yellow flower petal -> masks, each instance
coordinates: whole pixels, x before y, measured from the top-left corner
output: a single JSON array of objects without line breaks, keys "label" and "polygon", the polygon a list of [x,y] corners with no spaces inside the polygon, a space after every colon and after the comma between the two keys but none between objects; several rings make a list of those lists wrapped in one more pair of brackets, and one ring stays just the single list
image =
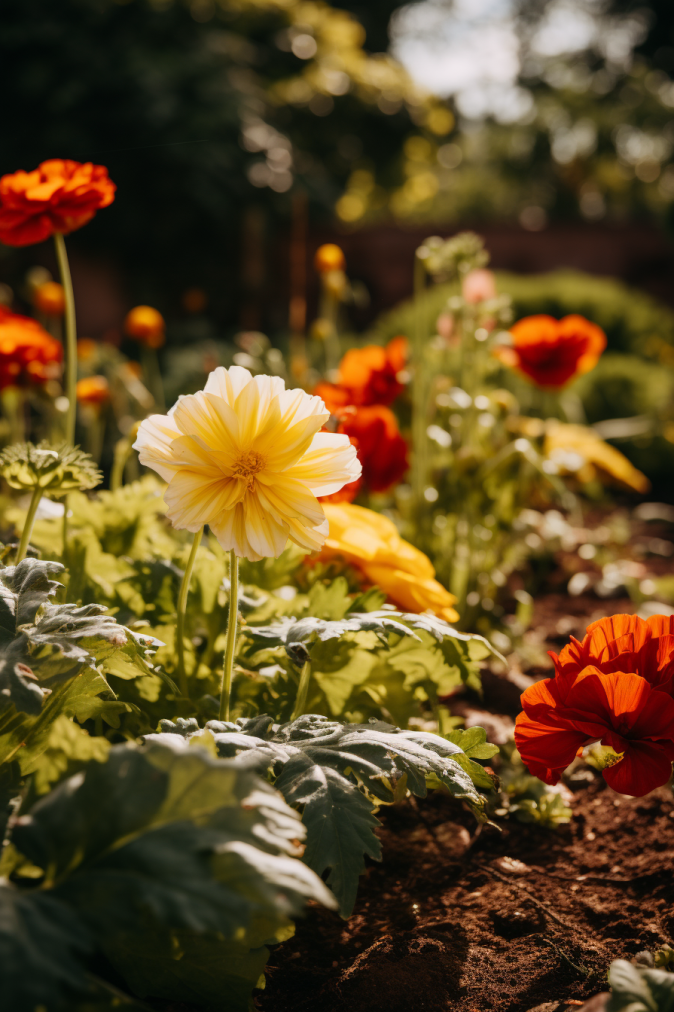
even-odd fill
[{"label": "yellow flower petal", "polygon": [[329,417],[323,401],[300,390],[287,391],[280,377],[252,376],[246,369],[216,369],[209,377],[204,391],[181,398],[168,416],[154,416],[141,424],[136,446],[141,452],[141,461],[159,472],[170,484],[165,494],[169,517],[176,527],[194,531],[208,523],[222,547],[252,560],[280,555],[289,539],[309,551],[320,550],[328,533],[328,524],[315,492],[326,487],[335,491],[359,477],[361,468],[353,448],[345,445],[345,436],[317,432]]}]

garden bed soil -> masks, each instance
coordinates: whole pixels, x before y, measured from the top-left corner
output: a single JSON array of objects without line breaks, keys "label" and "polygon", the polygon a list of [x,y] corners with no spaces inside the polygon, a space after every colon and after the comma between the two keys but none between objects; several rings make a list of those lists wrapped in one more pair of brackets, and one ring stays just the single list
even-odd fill
[{"label": "garden bed soil", "polygon": [[[607,988],[606,974],[611,961],[674,942],[674,795],[666,786],[641,799],[618,795],[588,768],[588,781],[578,783],[573,796],[571,823],[552,830],[507,819],[477,831],[473,818],[460,803],[440,793],[380,810],[383,863],[368,862],[353,915],[347,922],[325,909],[313,908],[297,926],[296,936],[272,952],[265,991],[255,993],[259,1012],[298,1012],[320,1008],[321,1012],[523,1012],[545,1005],[545,1011],[570,1009]],[[605,615],[635,611],[629,599],[570,598],[564,594],[546,594],[536,600],[533,622],[545,660],[545,648],[559,650],[571,634],[582,638],[588,623]],[[522,674],[484,671],[484,701],[469,697],[453,700],[452,711],[464,714],[473,707],[470,723],[509,723],[519,710],[519,694],[529,681],[552,674],[552,665]]]},{"label": "garden bed soil", "polygon": [[606,972],[612,960],[671,943],[674,932],[674,800],[667,786],[640,800],[615,794],[597,774],[592,782],[574,795],[572,824],[551,830],[506,820],[500,832],[488,826],[477,832],[471,816],[455,801],[437,792],[424,801],[409,801],[381,812],[384,863],[371,863],[362,879],[357,905],[349,922],[326,910],[315,908],[298,924],[296,936],[274,950],[269,963],[266,991],[255,993],[260,1012],[292,1012],[320,1008],[322,1012],[441,1012],[525,1012],[541,1004],[571,999],[577,1003],[606,988]]}]

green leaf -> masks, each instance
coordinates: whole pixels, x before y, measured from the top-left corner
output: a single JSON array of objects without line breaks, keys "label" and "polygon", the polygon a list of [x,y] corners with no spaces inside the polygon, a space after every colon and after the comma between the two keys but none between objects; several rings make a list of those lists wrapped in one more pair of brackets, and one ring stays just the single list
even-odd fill
[{"label": "green leaf", "polygon": [[[150,996],[164,996],[168,981],[174,980],[200,1004],[211,1004],[216,987],[230,977],[231,991],[221,991],[219,1009],[242,1009],[266,959],[262,944],[288,936],[291,917],[299,913],[309,898],[334,906],[334,899],[319,878],[296,857],[304,829],[297,815],[273,788],[241,763],[215,758],[180,735],[166,735],[171,747],[154,742],[142,749],[131,745],[113,746],[105,763],[90,762],[83,772],[62,783],[13,824],[9,843],[19,855],[14,875],[19,883],[27,859],[32,889],[39,869],[46,870],[40,893],[88,929],[91,939],[108,955],[122,976]],[[200,982],[200,938],[206,942],[202,953],[210,952],[210,977]],[[63,992],[61,980],[49,981],[49,1008]],[[216,968],[217,953],[231,962]],[[182,965],[176,970],[177,951]]]},{"label": "green leaf", "polygon": [[0,645],[7,643],[17,635],[20,626],[33,622],[38,611],[63,585],[49,578],[65,572],[64,567],[57,562],[47,562],[27,557],[16,566],[11,566],[0,569]]},{"label": "green leaf", "polygon": [[76,914],[60,901],[41,892],[25,893],[9,884],[0,884],[0,964],[2,968],[2,989],[3,1007],[12,1012],[34,1012],[38,1008],[54,1008],[56,998],[66,990],[83,991],[89,986],[81,959],[93,946],[86,928]]},{"label": "green leaf", "polygon": [[123,973],[131,989],[142,998],[148,997],[206,1007],[214,1012],[251,1012],[251,990],[259,984],[270,952],[266,946],[250,947],[247,940],[239,941],[227,940],[214,935],[206,935],[184,931],[166,932],[146,925],[142,931],[122,933],[106,944],[106,955],[114,966]]},{"label": "green leaf", "polygon": [[34,773],[33,783],[35,791],[39,795],[46,793],[52,784],[63,777],[68,770],[74,773],[73,765],[86,763],[90,761],[105,762],[111,745],[104,736],[91,736],[71,719],[61,713],[51,726],[46,748],[31,762],[23,763],[23,774]]},{"label": "green leaf", "polygon": [[469,757],[475,759],[489,759],[500,752],[498,746],[486,742],[486,730],[480,727],[472,727],[467,729],[457,729],[443,736],[447,739],[457,745]]},{"label": "green leaf", "polygon": [[674,974],[655,969],[643,969],[623,960],[615,960],[610,967],[608,976],[612,991],[607,1007],[607,1012],[674,1012]]},{"label": "green leaf", "polygon": [[360,791],[357,785],[336,770],[312,761],[312,756],[301,754],[291,757],[276,783],[288,803],[303,807],[303,820],[307,830],[307,847],[303,859],[321,876],[329,868],[327,881],[338,900],[342,917],[351,914],[356,899],[359,877],[365,869],[364,855],[376,860],[381,860],[381,844],[373,832],[380,824],[374,813],[375,807]]},{"label": "green leaf", "polygon": [[173,737],[186,746],[210,731],[220,754],[237,757],[248,766],[257,759],[260,770],[270,770],[287,803],[301,808],[307,835],[305,861],[321,877],[328,871],[328,882],[335,893],[343,917],[351,913],[366,855],[378,859],[381,850],[373,829],[379,824],[375,816],[378,805],[394,803],[396,784],[405,776],[407,788],[414,794],[424,798],[428,787],[445,789],[453,796],[465,800],[479,819],[484,819],[484,798],[477,792],[474,781],[488,791],[494,786],[483,768],[469,759],[459,746],[438,736],[422,732],[404,731],[379,721],[361,725],[337,723],[319,715],[306,715],[275,729],[268,718],[232,723],[209,721],[202,732],[187,722],[162,722],[162,735],[148,735],[149,740],[167,740]]}]

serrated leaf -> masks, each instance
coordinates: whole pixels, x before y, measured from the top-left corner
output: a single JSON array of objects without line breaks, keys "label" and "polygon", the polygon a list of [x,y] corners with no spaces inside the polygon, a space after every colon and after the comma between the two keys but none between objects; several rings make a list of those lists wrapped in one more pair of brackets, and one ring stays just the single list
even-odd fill
[{"label": "serrated leaf", "polygon": [[[163,994],[167,967],[160,958],[155,965],[156,979],[149,964],[142,965],[143,939],[177,931],[238,942],[241,977],[237,985],[239,995],[254,982],[245,979],[246,947],[259,948],[263,940],[287,935],[290,920],[309,898],[333,904],[332,896],[317,876],[294,856],[304,831],[299,818],[276,791],[241,764],[213,758],[180,735],[165,734],[172,746],[153,743],[142,750],[131,745],[114,746],[105,764],[89,763],[84,772],[65,781],[14,823],[9,844],[31,864],[31,877],[42,868],[47,872],[40,894],[74,912],[99,946],[110,955],[121,975],[144,976],[147,994]],[[179,974],[196,986],[199,968],[184,963]],[[120,944],[120,938],[133,936],[143,925],[145,929],[132,951]],[[55,1005],[62,991],[60,980],[50,982],[49,1007]],[[239,1009],[224,994],[222,1008]],[[248,967],[262,967],[255,956]],[[18,882],[23,865],[17,863]]]},{"label": "serrated leaf", "polygon": [[375,860],[381,860],[381,844],[373,832],[380,824],[374,813],[374,806],[360,791],[357,786],[336,770],[313,762],[310,756],[300,754],[292,757],[286,764],[276,784],[290,805],[303,806],[303,821],[307,830],[307,845],[303,860],[321,876],[329,869],[327,880],[339,903],[341,916],[349,916],[356,901],[359,877],[365,869],[365,854]]},{"label": "serrated leaf", "polygon": [[[669,1012],[674,1002],[674,974],[667,974],[660,971],[663,976],[671,978],[670,987],[670,997],[672,1004],[656,1004],[650,988],[647,973],[625,960],[616,960],[611,963],[608,975],[612,990],[612,994],[607,1007],[609,1012],[624,1012],[629,1008],[630,1012]],[[648,971],[649,975],[659,971]]]},{"label": "serrated leaf", "polygon": [[33,785],[38,796],[47,792],[52,784],[61,778],[75,764],[81,764],[91,761],[104,762],[107,758],[110,747],[108,740],[102,736],[92,736],[62,713],[51,726],[46,748],[30,762],[23,763],[23,774],[34,774]]},{"label": "serrated leaf", "polygon": [[21,625],[33,622],[38,611],[56,592],[63,585],[50,578],[65,573],[64,567],[59,563],[26,558],[16,566],[11,566],[0,569],[0,645],[9,642],[16,636]]},{"label": "serrated leaf", "polygon": [[[233,724],[210,721],[205,727],[213,736],[220,754],[234,756],[249,765],[257,760],[261,769],[271,769],[275,784],[289,804],[300,806],[307,831],[306,863],[321,877],[327,872],[343,917],[351,914],[365,855],[376,857],[381,853],[373,830],[378,824],[374,813],[380,804],[392,804],[396,799],[395,786],[404,775],[409,791],[424,798],[428,786],[441,787],[470,805],[478,818],[483,818],[484,800],[474,786],[474,778],[485,789],[492,789],[492,782],[482,767],[472,762],[457,745],[433,734],[401,730],[380,721],[362,725],[337,723],[319,715],[307,715],[275,728],[260,719],[252,726],[242,719]],[[196,739],[205,732],[189,729],[186,722],[170,727],[163,721],[164,728],[181,741]]]}]

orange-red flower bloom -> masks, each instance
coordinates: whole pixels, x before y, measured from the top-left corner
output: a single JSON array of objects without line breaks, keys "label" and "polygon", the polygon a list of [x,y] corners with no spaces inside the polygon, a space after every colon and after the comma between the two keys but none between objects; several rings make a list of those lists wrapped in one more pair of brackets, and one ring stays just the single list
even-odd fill
[{"label": "orange-red flower bloom", "polygon": [[107,379],[101,375],[96,375],[78,380],[76,387],[76,395],[79,403],[97,406],[107,403],[110,399],[110,389]]},{"label": "orange-red flower bloom", "polygon": [[128,335],[154,349],[160,348],[165,343],[165,322],[163,317],[155,308],[145,305],[140,305],[131,310],[127,315],[124,322],[124,329]]},{"label": "orange-red flower bloom", "polygon": [[570,643],[561,650],[560,655],[550,652],[558,677],[573,681],[587,666],[593,666],[603,673],[622,671],[634,672],[644,678],[653,688],[672,694],[674,689],[674,616],[656,615],[644,620],[634,615],[616,615],[598,620],[590,625],[582,642],[572,637]]},{"label": "orange-red flower bloom", "polygon": [[13,385],[25,385],[31,382],[40,383],[58,375],[63,353],[61,344],[33,319],[13,313],[3,307],[0,313],[0,389]]},{"label": "orange-red flower bloom", "polygon": [[606,346],[606,337],[602,329],[579,315],[569,315],[558,321],[548,315],[535,315],[520,320],[510,330],[513,340],[512,346],[497,346],[493,352],[504,364],[516,369],[542,387],[559,388],[566,384],[569,380],[594,368]]},{"label": "orange-red flower bloom", "polygon": [[362,481],[369,490],[377,492],[384,491],[400,480],[409,467],[407,443],[400,433],[395,415],[389,408],[381,405],[371,405],[357,408],[347,409],[342,412],[338,431],[347,434],[357,449],[358,458],[362,465]]},{"label": "orange-red flower bloom", "polygon": [[33,295],[33,302],[37,310],[49,316],[61,316],[65,309],[65,295],[63,287],[58,282],[48,281],[34,288]]},{"label": "orange-red flower bloom", "polygon": [[644,677],[629,671],[601,672],[596,666],[588,666],[575,676],[547,679],[530,686],[522,695],[523,711],[516,720],[515,741],[521,756],[531,773],[550,784],[558,783],[563,771],[585,745],[598,742],[613,749],[620,758],[602,772],[610,787],[621,793],[640,796],[666,783],[671,775],[674,756],[674,699],[668,694],[652,687]]},{"label": "orange-red flower bloom", "polygon": [[397,336],[385,347],[371,345],[358,349],[349,350],[341,360],[337,384],[321,383],[314,393],[322,397],[330,411],[337,414],[339,409],[348,405],[364,406],[373,405],[390,405],[404,388],[398,376],[406,364],[408,353],[408,343],[405,337]]},{"label": "orange-red flower bloom", "polygon": [[55,233],[67,234],[85,225],[98,210],[112,204],[116,188],[105,167],[64,159],[50,159],[31,172],[19,171],[0,178],[0,241],[10,246],[24,246],[44,241]]}]

